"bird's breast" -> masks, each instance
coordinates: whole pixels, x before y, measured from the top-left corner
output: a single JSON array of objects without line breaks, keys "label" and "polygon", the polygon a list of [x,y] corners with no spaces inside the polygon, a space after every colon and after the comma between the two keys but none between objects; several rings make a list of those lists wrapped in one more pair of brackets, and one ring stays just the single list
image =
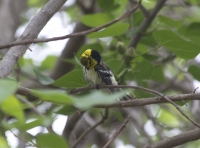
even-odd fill
[{"label": "bird's breast", "polygon": [[103,83],[101,78],[100,77],[94,69],[95,68],[86,69],[86,67],[84,73],[85,79],[91,84],[89,85],[94,85],[98,84],[101,85]]}]

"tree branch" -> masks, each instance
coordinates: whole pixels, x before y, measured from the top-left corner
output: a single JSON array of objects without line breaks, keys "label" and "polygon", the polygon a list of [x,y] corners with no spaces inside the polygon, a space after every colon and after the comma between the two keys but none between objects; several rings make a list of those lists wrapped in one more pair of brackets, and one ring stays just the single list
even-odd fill
[{"label": "tree branch", "polygon": [[[35,39],[46,24],[50,19],[62,6],[66,1],[67,0],[58,0],[60,1],[54,0],[50,0],[39,12],[31,21],[23,33],[17,40],[16,42],[21,42],[29,40],[29,41]],[[13,68],[19,59],[26,51],[29,46],[28,43],[26,45],[22,45],[14,47],[11,48],[3,58],[3,59],[0,63],[0,78],[4,78],[8,76],[11,72],[13,69]],[[6,47],[10,47],[12,46],[8,46]]]},{"label": "tree branch", "polygon": [[143,35],[154,19],[159,11],[163,6],[165,4],[166,0],[159,0],[154,8],[150,13],[149,17],[144,20],[140,26],[140,28],[138,32],[132,39],[129,45],[129,47],[134,47],[135,49],[137,45]]},{"label": "tree branch", "polygon": [[72,146],[72,148],[75,148],[80,141],[83,140],[83,139],[87,134],[93,130],[98,126],[101,124],[105,123],[104,122],[108,117],[109,111],[108,113],[108,108],[106,108],[105,111],[105,113],[101,120],[94,125],[89,128],[83,133],[82,133]]},{"label": "tree branch", "polygon": [[126,125],[129,121],[130,119],[130,115],[128,115],[128,116],[124,122],[116,131],[113,135],[105,145],[103,148],[107,148],[114,140],[122,131],[126,126]]},{"label": "tree branch", "polygon": [[[152,94],[154,94],[161,97],[159,98],[160,100],[165,99],[166,101],[171,103],[181,114],[196,126],[200,128],[200,124],[198,124],[198,123],[194,121],[181,110],[174,102],[167,97],[156,91],[146,88],[137,86],[133,86],[119,85],[115,86],[111,85],[106,85],[108,86],[99,86],[99,88],[129,88],[136,89],[151,93]],[[92,89],[96,89],[96,86],[90,86],[92,87],[88,87],[76,89],[70,91],[71,93],[73,92],[77,92],[77,90],[80,91]],[[124,106],[126,105],[124,104],[123,104]]]},{"label": "tree branch", "polygon": [[[28,1],[26,0],[14,0],[16,1],[10,0],[0,0],[0,23],[1,21],[0,30],[0,44],[3,44],[13,42],[15,39],[15,34],[17,29],[22,22],[22,19],[21,14],[27,9],[27,5]],[[5,55],[8,49],[5,49],[0,51],[1,55]]]},{"label": "tree branch", "polygon": [[98,27],[94,28],[84,31],[76,33],[69,34],[64,36],[56,37],[44,39],[35,39],[29,38],[26,40],[18,40],[15,42],[4,45],[0,45],[0,49],[6,48],[19,45],[26,45],[34,43],[48,42],[53,41],[61,40],[74,37],[79,36],[84,36],[93,32],[95,32],[105,28],[119,21],[132,15],[138,8],[141,3],[141,0],[140,0],[138,4],[131,10],[127,12],[121,16],[119,18],[112,21],[108,23]]},{"label": "tree branch", "polygon": [[198,128],[190,131],[188,131],[186,132],[173,137],[167,138],[162,140],[157,143],[144,147],[146,148],[169,148],[181,145],[188,142],[193,141],[200,139],[200,129]]},{"label": "tree branch", "polygon": [[[110,85],[106,85],[108,86],[99,86],[99,89],[108,88],[129,88],[136,89],[151,93],[156,95],[160,97],[156,97],[148,99],[144,99],[128,101],[122,101],[109,105],[100,105],[94,106],[99,108],[116,107],[128,107],[139,106],[143,106],[149,104],[161,103],[168,102],[172,104],[181,114],[196,126],[200,128],[200,125],[196,122],[194,121],[181,110],[173,101],[191,100],[200,100],[200,95],[199,93],[195,94],[190,94],[174,96],[175,97],[171,96],[172,97],[165,96],[158,92],[147,88],[136,86],[117,85],[116,86]],[[69,94],[75,94],[78,92],[94,89],[96,89],[96,86],[88,86],[90,87],[77,88],[70,91]],[[138,101],[140,102],[137,102]]]},{"label": "tree branch", "polygon": [[[163,99],[160,99],[160,97],[152,97],[148,98],[143,98],[131,100],[125,101],[119,101],[119,102],[108,105],[98,105],[94,107],[101,108],[107,108],[105,107],[114,108],[129,107],[133,107],[149,105],[154,104],[166,103],[169,102]],[[195,93],[197,94],[192,93],[190,94],[183,94],[179,95],[167,96],[169,99],[175,102],[185,100],[200,100],[200,93]],[[20,86],[17,90],[16,93],[16,94],[20,95],[25,96],[30,99],[34,100],[38,100],[40,99],[32,94],[31,93],[31,89],[25,88]],[[80,92],[83,91],[94,89],[96,89],[96,87],[85,87],[81,88],[74,89],[68,93],[70,94],[74,94],[80,91]],[[120,86],[125,86],[123,85],[119,85],[118,87]],[[130,88],[130,86],[125,87],[128,88]],[[102,89],[101,87],[100,85],[100,89]],[[124,87],[120,87],[122,88]]]},{"label": "tree branch", "polygon": [[[149,13],[147,9],[146,11],[146,8],[144,6],[140,5],[139,7],[142,12],[147,19],[149,17]],[[135,4],[139,3],[135,0],[128,0],[132,3]]]},{"label": "tree branch", "polygon": [[84,111],[82,111],[80,116],[79,112],[78,114],[77,112],[72,115],[69,116],[67,120],[69,121],[65,124],[65,125],[62,135],[65,139],[66,141],[70,141],[70,137],[72,133],[72,132],[74,129],[79,120],[82,116],[84,113]]},{"label": "tree branch", "polygon": [[32,100],[39,100],[39,98],[31,94],[31,89],[30,89],[23,87],[19,86],[21,87],[18,87],[17,91],[15,93],[19,95],[26,96],[28,99],[29,97],[30,102]]}]

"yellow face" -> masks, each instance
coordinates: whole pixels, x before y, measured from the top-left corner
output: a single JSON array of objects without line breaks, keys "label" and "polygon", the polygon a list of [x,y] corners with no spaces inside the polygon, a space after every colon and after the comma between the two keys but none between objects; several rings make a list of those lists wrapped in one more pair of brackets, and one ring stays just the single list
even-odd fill
[{"label": "yellow face", "polygon": [[87,49],[81,56],[80,60],[81,64],[87,68],[93,68],[97,65],[97,61],[91,56],[92,54],[92,50],[91,49]]}]

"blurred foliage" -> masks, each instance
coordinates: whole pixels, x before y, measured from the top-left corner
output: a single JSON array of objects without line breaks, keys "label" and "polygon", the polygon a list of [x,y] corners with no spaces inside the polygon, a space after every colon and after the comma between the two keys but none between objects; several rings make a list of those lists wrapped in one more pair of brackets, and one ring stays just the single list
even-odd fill
[{"label": "blurred foliage", "polygon": [[[66,116],[70,115],[76,112],[74,106],[83,111],[87,110],[90,115],[98,118],[102,109],[95,109],[91,107],[98,104],[109,104],[114,102],[123,96],[125,92],[121,92],[114,94],[105,94],[100,91],[96,91],[92,90],[74,95],[67,94],[68,91],[74,88],[88,86],[83,76],[83,67],[80,65],[79,58],[84,50],[89,49],[94,49],[100,52],[104,60],[109,66],[113,72],[119,84],[136,85],[153,89],[165,88],[161,89],[161,93],[168,95],[179,94],[181,91],[173,89],[166,78],[171,78],[183,85],[183,81],[187,79],[187,75],[192,76],[191,84],[193,80],[200,81],[200,75],[199,58],[196,58],[200,51],[200,22],[199,11],[200,13],[199,3],[195,0],[184,0],[185,5],[174,5],[168,3],[162,8],[158,15],[146,31],[146,33],[142,32],[142,37],[136,48],[128,48],[132,38],[138,33],[142,22],[146,19],[142,11],[139,8],[131,17],[98,31],[87,35],[87,40],[75,55],[73,59],[62,59],[65,63],[70,63],[74,65],[74,70],[64,75],[56,80],[54,80],[48,75],[54,67],[58,57],[54,55],[47,56],[40,64],[36,64],[33,59],[21,58],[18,63],[21,71],[20,79],[18,81],[15,74],[10,75],[9,79],[0,80],[0,106],[1,110],[0,115],[1,119],[0,128],[3,131],[17,129],[19,133],[25,134],[29,130],[39,126],[44,127],[48,127],[54,122],[56,115],[60,114]],[[159,141],[164,137],[168,137],[173,136],[173,130],[179,130],[175,134],[192,129],[191,124],[179,114],[179,112],[171,106],[166,105],[158,105],[159,110],[152,108],[153,112],[158,112],[152,117],[148,117],[148,112],[144,113],[139,109],[132,109],[139,112],[138,121],[133,121],[134,128],[129,128],[129,133],[122,133],[120,138],[125,144],[129,140],[127,135],[136,130],[137,142],[146,146],[146,135],[154,142]],[[61,11],[68,15],[72,23],[79,21],[89,27],[97,27],[111,21],[120,16],[133,7],[132,3],[126,0],[96,0],[97,13],[82,14],[80,9],[75,2],[65,9]],[[34,100],[33,104],[36,108],[42,106],[45,116],[45,118],[30,112],[31,107],[19,101],[15,92],[18,86],[31,80],[36,81],[46,87],[51,87],[47,89],[33,88],[31,93],[40,98],[40,100]],[[35,136],[29,135],[26,140],[33,146],[53,148],[58,147],[60,148],[69,147],[69,143],[60,135],[53,133],[41,133]],[[33,9],[37,11],[48,1],[32,0],[28,0],[29,10]],[[191,118],[198,119],[195,114],[192,114],[192,103],[187,101],[188,106],[186,107],[184,102],[177,103]],[[121,124],[124,120],[124,115],[118,110],[112,109],[111,114],[115,116],[110,118],[107,124],[112,124],[112,118],[116,118]],[[139,90],[130,91],[137,99],[156,96]],[[159,128],[153,136],[143,129],[146,122],[155,120],[150,127]],[[143,0],[142,4],[148,12],[153,9],[157,2],[156,0]],[[5,148],[9,148],[6,138],[3,134],[0,137],[0,147]],[[184,148],[199,148],[200,141],[184,144]],[[49,102],[53,104],[51,108],[43,107],[44,102]],[[165,130],[168,134],[164,135]],[[135,125],[142,124],[139,126]]]}]

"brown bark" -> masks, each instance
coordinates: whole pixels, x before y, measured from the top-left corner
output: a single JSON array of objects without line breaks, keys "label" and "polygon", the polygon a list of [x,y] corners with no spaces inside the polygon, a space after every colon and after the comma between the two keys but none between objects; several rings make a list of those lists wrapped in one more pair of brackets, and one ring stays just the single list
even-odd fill
[{"label": "brown bark", "polygon": [[[22,21],[22,19],[21,15],[27,7],[27,0],[1,0],[0,3],[0,23],[1,21],[0,30],[0,44],[4,44],[9,43],[13,41],[14,41],[15,37],[15,33],[17,28],[18,28]],[[0,51],[1,55],[2,53],[4,56],[7,51],[7,49],[5,49]]]}]

